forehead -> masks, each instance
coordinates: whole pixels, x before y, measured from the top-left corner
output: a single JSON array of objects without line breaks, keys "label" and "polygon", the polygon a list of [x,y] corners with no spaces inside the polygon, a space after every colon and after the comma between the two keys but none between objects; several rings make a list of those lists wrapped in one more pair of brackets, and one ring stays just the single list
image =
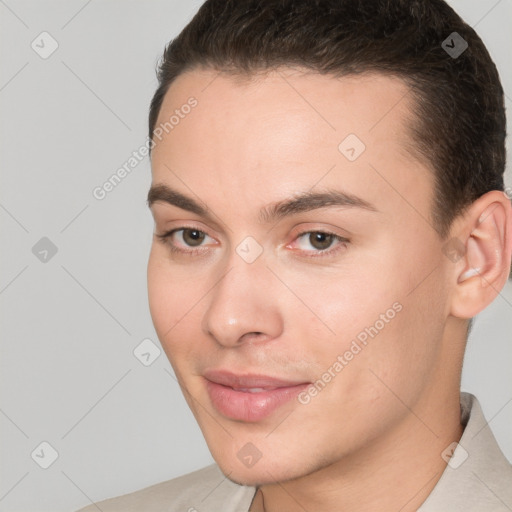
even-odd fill
[{"label": "forehead", "polygon": [[[251,198],[278,200],[295,189],[307,190],[313,187],[338,186],[375,204],[393,201],[403,206],[404,193],[425,211],[429,211],[432,177],[428,169],[406,150],[412,143],[409,133],[412,99],[408,87],[398,78],[375,74],[365,74],[337,78],[310,72],[282,69],[250,76],[234,76],[208,69],[196,69],[183,74],[169,87],[156,124],[161,127],[174,115],[180,121],[161,133],[152,152],[153,183],[169,183],[183,188],[180,178],[186,179],[187,186],[204,194],[222,189],[226,195],[235,195],[242,205],[248,206]],[[193,109],[183,108],[191,98],[197,102]]]},{"label": "forehead", "polygon": [[[408,134],[408,121],[412,119],[410,90],[402,80],[396,77],[373,73],[364,73],[339,77],[324,75],[301,69],[285,68],[246,75],[221,73],[211,69],[194,69],[179,76],[171,85],[164,99],[157,123],[162,124],[169,120],[169,115],[178,110],[193,96],[198,99],[198,107],[193,110],[194,117],[203,122],[207,121],[216,132],[211,131],[210,136],[218,134],[222,137],[225,132],[233,132],[240,126],[250,129],[249,123],[255,128],[262,123],[274,128],[286,128],[287,134],[294,128],[294,134],[309,137],[316,135],[323,140],[327,134],[335,141],[346,131],[365,135],[369,143],[374,132],[381,139],[387,137],[397,143],[406,141]],[[173,135],[185,131],[176,126]]]}]

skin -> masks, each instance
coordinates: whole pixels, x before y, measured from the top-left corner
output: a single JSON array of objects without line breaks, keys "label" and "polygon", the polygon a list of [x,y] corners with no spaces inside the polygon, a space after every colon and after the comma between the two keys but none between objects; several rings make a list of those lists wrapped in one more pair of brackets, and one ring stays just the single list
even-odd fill
[{"label": "skin", "polygon": [[[460,377],[468,319],[486,307],[500,291],[507,278],[512,248],[510,201],[498,190],[481,197],[454,223],[449,238],[441,240],[433,228],[430,207],[433,197],[432,170],[406,151],[411,105],[407,87],[398,79],[379,75],[335,78],[284,68],[246,80],[198,68],[179,76],[167,93],[156,125],[164,122],[193,95],[199,104],[155,145],[152,154],[152,185],[165,184],[209,207],[210,219],[158,200],[150,205],[156,228],[148,265],[148,288],[150,309],[155,328],[188,403],[220,468],[233,482],[260,486],[250,510],[288,510],[415,511],[433,489],[446,465],[440,453],[463,433],[459,415]],[[263,374],[290,380],[314,382],[327,371],[361,331],[374,324],[396,302],[402,308],[326,386],[305,405],[293,399],[260,422],[229,420],[213,407],[202,375],[205,369],[220,368],[243,374]],[[358,196],[374,206],[376,211],[334,205],[296,214],[266,224],[258,218],[259,209],[303,191],[317,192],[331,187]],[[169,243],[185,251],[194,249],[193,240],[182,231],[163,241],[155,236],[183,226],[205,232],[200,255],[171,252]],[[357,134],[367,149],[352,163],[337,148],[348,134]],[[264,252],[250,265],[240,257],[235,248],[249,235],[257,240]],[[331,255],[313,257],[323,250],[308,232],[328,231],[349,240],[324,245]],[[454,262],[442,252],[445,242],[455,236],[466,246],[466,254]],[[249,442],[256,446],[262,458],[250,468],[241,463],[236,453]],[[479,267],[478,275],[460,279],[472,267]]]}]

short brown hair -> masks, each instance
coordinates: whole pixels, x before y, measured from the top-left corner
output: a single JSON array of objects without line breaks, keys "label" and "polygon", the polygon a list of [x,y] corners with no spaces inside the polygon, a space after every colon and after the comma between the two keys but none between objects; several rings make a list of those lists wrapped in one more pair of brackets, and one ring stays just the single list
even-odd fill
[{"label": "short brown hair", "polygon": [[[171,83],[182,73],[196,67],[207,67],[224,72],[245,75],[284,66],[299,66],[321,73],[335,76],[352,75],[364,72],[377,72],[399,77],[408,85],[413,93],[415,120],[411,128],[415,154],[427,162],[434,174],[435,194],[431,212],[435,229],[442,238],[446,238],[453,220],[481,195],[492,190],[504,190],[506,121],[503,90],[497,69],[481,39],[444,0],[207,0],[180,34],[167,45],[158,69],[159,85],[151,102],[149,117],[149,135],[151,139],[164,97]],[[443,48],[442,43],[447,39],[451,48],[455,43],[449,38],[455,32],[469,45],[457,58]]]}]

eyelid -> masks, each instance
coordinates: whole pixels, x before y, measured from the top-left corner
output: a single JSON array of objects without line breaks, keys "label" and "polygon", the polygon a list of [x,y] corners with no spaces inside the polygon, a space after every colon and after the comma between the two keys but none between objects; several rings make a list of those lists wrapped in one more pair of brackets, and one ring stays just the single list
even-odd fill
[{"label": "eyelid", "polygon": [[179,232],[190,231],[196,231],[204,235],[209,238],[214,240],[215,239],[203,230],[195,228],[187,227],[182,227],[180,228],[176,228],[170,231],[170,234],[174,234]]},{"label": "eyelid", "polygon": [[[160,234],[155,233],[155,236],[165,244],[169,246],[171,249],[185,254],[190,253],[198,252],[202,252],[206,249],[203,245],[195,247],[190,246],[189,249],[183,249],[170,242],[171,237],[177,232],[189,230],[192,231],[197,231],[214,240],[216,239],[210,235],[203,229],[195,225],[189,225],[181,224],[180,226],[170,229]],[[216,246],[218,243],[216,240]]]},{"label": "eyelid", "polygon": [[[340,251],[344,245],[350,242],[349,239],[339,234],[327,229],[317,228],[310,228],[312,229],[307,229],[300,232],[295,235],[292,242],[286,245],[285,247],[290,248],[295,251],[302,253],[306,253],[308,258],[317,258],[335,256]],[[306,235],[309,235],[313,233],[319,233],[332,236],[337,243],[337,244],[324,250],[311,250],[295,249],[289,246]]]},{"label": "eyelid", "polygon": [[[160,201],[155,201],[150,207],[151,213],[156,223],[157,222],[166,222],[170,217],[178,219],[185,212],[178,207],[174,205]],[[219,219],[213,218],[205,218],[198,214],[195,220],[195,214],[188,212],[186,213],[192,215],[190,222],[195,222],[203,225],[202,218],[207,223],[208,229],[213,228],[215,231],[220,232],[225,229],[227,229],[226,224]],[[181,221],[177,220],[173,222],[189,222],[188,220],[183,220]],[[199,230],[204,231],[204,228]]]},{"label": "eyelid", "polygon": [[[189,229],[190,230],[196,230],[209,236],[215,239],[217,238],[208,233],[212,230],[199,221],[193,220],[178,220],[180,219],[170,222],[162,222],[162,226],[166,225],[171,227],[163,227],[160,230],[162,232],[162,236],[169,235],[173,232]],[[160,222],[155,222],[156,227]]]},{"label": "eyelid", "polygon": [[[352,236],[346,231],[337,226],[332,226],[328,224],[324,223],[312,222],[302,222],[292,230],[290,236],[293,241],[306,234],[311,233],[323,233],[331,235],[346,242],[350,242]],[[286,246],[290,244],[287,243]]]}]

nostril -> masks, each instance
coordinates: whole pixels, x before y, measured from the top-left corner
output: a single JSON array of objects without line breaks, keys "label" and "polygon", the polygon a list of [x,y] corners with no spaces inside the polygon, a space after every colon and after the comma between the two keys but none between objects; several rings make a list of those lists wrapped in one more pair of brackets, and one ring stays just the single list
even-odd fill
[{"label": "nostril", "polygon": [[248,332],[239,340],[241,341],[252,342],[261,341],[266,338],[268,337],[268,335],[262,332],[256,332],[252,331],[254,332]]}]

